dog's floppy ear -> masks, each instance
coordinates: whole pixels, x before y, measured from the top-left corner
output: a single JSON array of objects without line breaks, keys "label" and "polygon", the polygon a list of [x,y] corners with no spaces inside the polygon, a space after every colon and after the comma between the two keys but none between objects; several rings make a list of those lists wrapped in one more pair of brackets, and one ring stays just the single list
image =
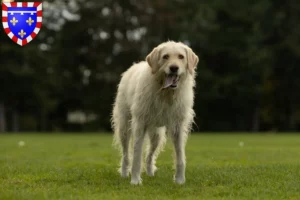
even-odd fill
[{"label": "dog's floppy ear", "polygon": [[160,48],[156,47],[151,51],[152,52],[148,54],[146,58],[146,60],[149,65],[152,69],[152,74],[156,73],[159,68],[158,62],[159,60],[159,49]]},{"label": "dog's floppy ear", "polygon": [[187,47],[186,46],[187,56],[187,65],[189,66],[187,66],[190,73],[193,74],[195,69],[196,69],[197,65],[199,61],[199,59],[197,55],[193,52],[191,48]]}]

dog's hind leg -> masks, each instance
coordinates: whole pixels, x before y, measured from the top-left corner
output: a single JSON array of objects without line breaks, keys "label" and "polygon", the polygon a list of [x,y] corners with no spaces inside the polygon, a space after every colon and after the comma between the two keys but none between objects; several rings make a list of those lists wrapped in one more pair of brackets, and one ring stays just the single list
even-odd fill
[{"label": "dog's hind leg", "polygon": [[133,119],[132,124],[132,131],[134,138],[133,160],[132,163],[131,180],[131,184],[135,185],[140,184],[142,183],[141,174],[141,170],[143,146],[145,135],[145,125],[138,120]]},{"label": "dog's hind leg", "polygon": [[129,145],[131,134],[130,129],[130,125],[129,120],[130,122],[130,116],[124,112],[123,113],[118,111],[117,108],[115,108],[113,116],[115,134],[114,132],[114,143],[118,146],[121,151],[122,155],[121,162],[121,166],[119,170],[121,177],[128,177],[130,168],[129,166],[130,164],[130,156]]},{"label": "dog's hind leg", "polygon": [[165,127],[162,127],[158,128],[153,129],[155,130],[150,130],[149,129],[148,134],[150,141],[150,143],[147,150],[146,165],[146,171],[149,176],[154,176],[155,170],[156,172],[156,167],[155,165],[156,159],[161,150],[162,151],[166,141],[165,132],[166,131]]},{"label": "dog's hind leg", "polygon": [[124,129],[120,128],[120,135],[122,150],[122,154],[121,165],[120,172],[122,177],[128,177],[129,174],[130,158],[129,146],[130,136],[131,135],[129,129],[124,127]]}]

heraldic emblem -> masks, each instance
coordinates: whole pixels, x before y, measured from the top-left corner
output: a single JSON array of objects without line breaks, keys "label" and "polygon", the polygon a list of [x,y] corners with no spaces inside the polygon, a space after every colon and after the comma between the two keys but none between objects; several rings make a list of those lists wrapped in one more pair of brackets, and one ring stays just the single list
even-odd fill
[{"label": "heraldic emblem", "polygon": [[6,33],[13,41],[21,46],[23,46],[27,44],[35,38],[39,32],[42,25],[42,2],[12,2],[10,3],[2,3],[2,22],[4,29]]}]

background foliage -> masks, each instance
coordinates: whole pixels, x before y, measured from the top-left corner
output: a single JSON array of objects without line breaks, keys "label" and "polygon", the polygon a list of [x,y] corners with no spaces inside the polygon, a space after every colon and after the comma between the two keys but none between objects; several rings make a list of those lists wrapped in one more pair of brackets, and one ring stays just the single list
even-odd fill
[{"label": "background foliage", "polygon": [[0,42],[0,131],[91,131],[110,130],[110,115],[113,101],[120,75],[124,71],[133,63],[144,59],[148,52],[161,42],[168,40],[182,41],[191,46],[201,59],[198,65],[195,110],[197,115],[195,131],[262,131],[266,130],[297,131],[300,127],[300,92],[300,48],[300,4],[295,0],[280,1],[276,0],[241,1],[235,0],[224,1],[220,0],[176,0],[172,1],[164,0],[141,1],[131,0],[88,0],[72,0],[64,1],[57,0],[53,1],[43,1],[43,26],[36,39],[24,47],[14,44],[1,28]]}]

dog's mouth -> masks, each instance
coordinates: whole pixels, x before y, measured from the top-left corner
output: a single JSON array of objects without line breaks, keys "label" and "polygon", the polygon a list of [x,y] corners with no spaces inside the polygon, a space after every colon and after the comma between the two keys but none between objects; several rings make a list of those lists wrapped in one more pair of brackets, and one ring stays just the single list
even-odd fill
[{"label": "dog's mouth", "polygon": [[177,88],[179,79],[179,76],[176,74],[169,73],[171,74],[166,74],[165,80],[164,82],[163,89],[170,88]]}]

